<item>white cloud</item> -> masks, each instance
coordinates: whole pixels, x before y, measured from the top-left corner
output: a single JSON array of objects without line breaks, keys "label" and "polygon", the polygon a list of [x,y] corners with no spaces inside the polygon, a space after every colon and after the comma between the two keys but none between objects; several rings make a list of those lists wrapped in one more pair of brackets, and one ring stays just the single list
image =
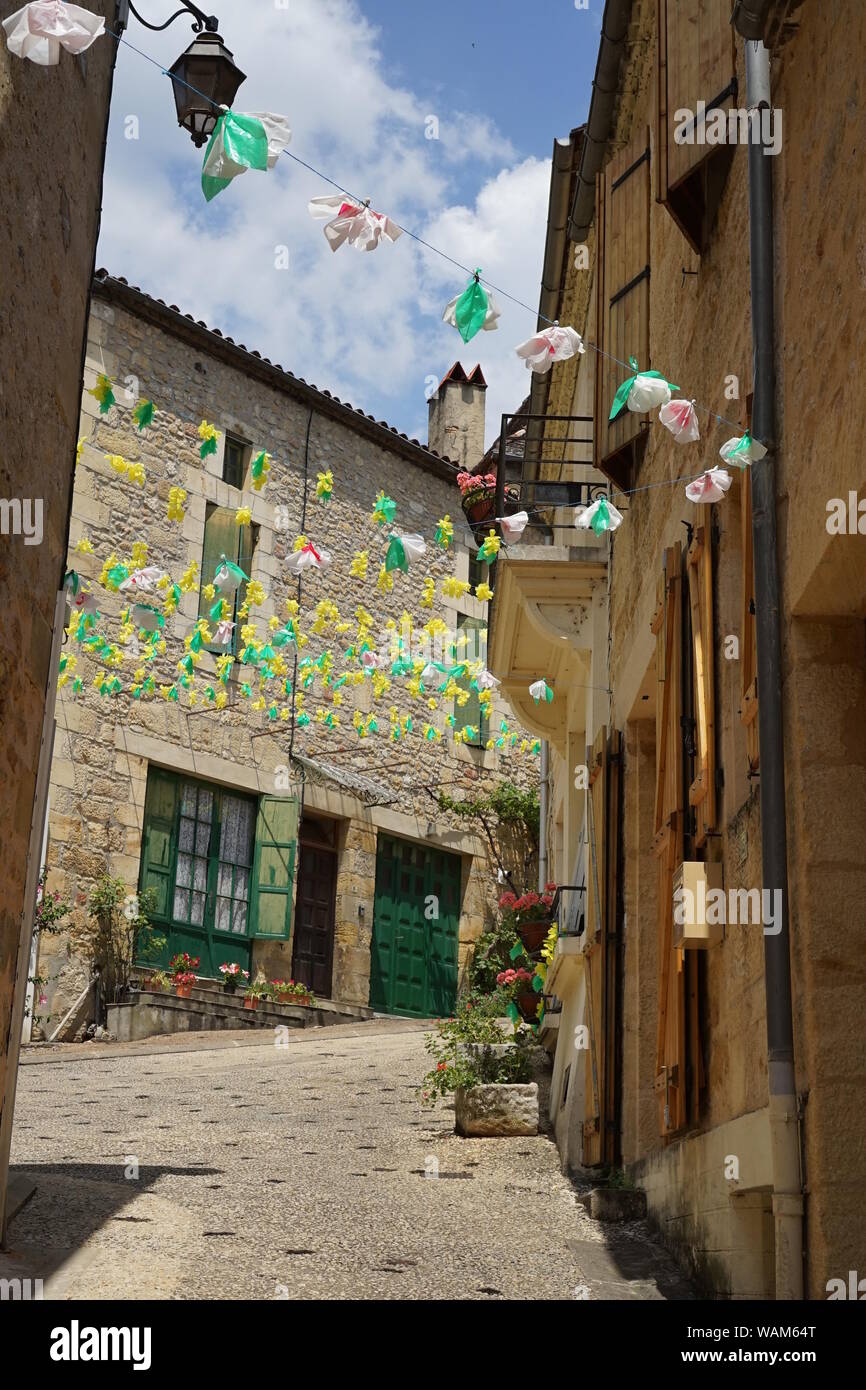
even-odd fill
[{"label": "white cloud", "polygon": [[[366,255],[345,247],[334,255],[307,210],[308,198],[333,190],[294,160],[284,157],[269,174],[250,171],[206,205],[199,184],[202,154],[177,127],[170,84],[157,68],[121,48],[114,92],[99,264],[236,338],[297,374],[425,439],[424,377],[443,373],[456,357],[470,365],[479,359],[488,381],[488,434],[496,435],[500,410],[516,408],[528,388],[528,375],[512,350],[534,327],[534,316],[503,301],[500,331],[479,336],[467,347],[440,319],[445,302],[466,282],[463,272],[425,251],[407,235]],[[288,152],[322,170],[467,266],[476,266],[531,306],[537,304],[550,164],[533,159],[514,165],[514,150],[483,114],[440,111],[440,140],[425,140],[425,120],[437,103],[388,82],[375,29],[352,0],[293,0],[286,10],[267,0],[230,4],[220,6],[221,34],[247,76],[235,102],[237,109],[272,110],[286,114],[295,132]],[[180,20],[163,34],[151,34],[131,20],[128,39],[168,68],[190,37]],[[487,169],[509,163],[474,192],[479,162]],[[453,205],[455,186],[473,189],[473,206]],[[124,139],[124,116],[137,115],[140,139]],[[289,247],[290,269],[275,269],[275,247]],[[147,17],[159,23],[172,9],[154,2]]]}]

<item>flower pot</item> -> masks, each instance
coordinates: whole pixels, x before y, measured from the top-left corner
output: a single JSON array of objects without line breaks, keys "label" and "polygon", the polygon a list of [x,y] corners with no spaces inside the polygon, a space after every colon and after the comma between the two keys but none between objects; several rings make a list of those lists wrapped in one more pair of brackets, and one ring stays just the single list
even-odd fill
[{"label": "flower pot", "polygon": [[176,986],[176,995],[180,998],[187,998],[191,996],[192,984],[180,984]]},{"label": "flower pot", "polygon": [[495,512],[495,490],[488,489],[482,492],[473,494],[462,502],[464,513],[470,523],[481,523],[493,517]]},{"label": "flower pot", "polygon": [[530,954],[540,950],[550,929],[551,923],[549,917],[517,925],[517,932],[524,947]]},{"label": "flower pot", "polygon": [[515,996],[515,1003],[523,1019],[528,1022],[535,1022],[537,1018],[537,1011],[540,1000],[540,994],[530,988],[522,991]]},{"label": "flower pot", "polygon": [[237,989],[237,983],[233,980],[225,979],[223,986],[224,992],[228,994],[235,994]]},{"label": "flower pot", "polygon": [[259,997],[244,996],[244,1009],[254,1010],[258,1008],[259,1004]]}]

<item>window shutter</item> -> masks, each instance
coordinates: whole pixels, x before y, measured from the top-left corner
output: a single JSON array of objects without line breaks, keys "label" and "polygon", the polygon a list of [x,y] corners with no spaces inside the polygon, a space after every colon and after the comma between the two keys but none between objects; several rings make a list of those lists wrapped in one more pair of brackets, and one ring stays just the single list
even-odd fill
[{"label": "window shutter", "polygon": [[616,391],[632,369],[627,364],[633,356],[643,370],[649,368],[650,192],[650,155],[648,127],[641,127],[635,139],[612,159],[597,179],[597,244],[599,248],[596,279],[598,345],[601,351],[596,358],[594,464],[619,486],[628,487],[637,458],[636,448],[647,436],[646,418],[627,410],[612,424],[608,418]]},{"label": "window shutter", "polygon": [[758,772],[759,764],[757,667],[757,648],[755,614],[751,484],[750,470],[746,468],[740,475],[740,501],[743,578],[742,583],[742,612],[740,661],[741,669],[741,698],[740,719],[746,728],[748,761],[750,773]]},{"label": "window shutter", "polygon": [[155,921],[171,922],[176,832],[178,783],[172,774],[151,767],[148,773],[141,859],[140,886],[142,890],[153,889],[156,895],[156,904],[153,914]]},{"label": "window shutter", "polygon": [[[657,0],[658,13],[656,142],[657,156],[657,200],[665,205],[696,252],[700,254],[707,245],[719,198],[733,155],[734,145],[705,143],[706,124],[713,111],[727,112],[735,104],[737,93],[734,32],[730,22],[731,0]],[[699,118],[698,101],[705,105],[704,118]]]},{"label": "window shutter", "polygon": [[[255,538],[253,526],[238,526],[235,520],[235,513],[230,509],[209,504],[207,509],[201,568],[201,580],[198,616],[208,618],[214,600],[206,598],[202,591],[207,584],[212,583],[223,556],[241,568],[245,574],[250,575]],[[232,642],[227,645],[208,644],[207,649],[214,654],[236,653],[238,649],[238,634],[236,628],[232,634]],[[233,595],[232,618],[236,620],[241,590]]]},{"label": "window shutter", "polygon": [[251,935],[288,938],[291,927],[294,877],[299,811],[297,799],[263,796],[260,800],[257,819],[251,899]]},{"label": "window shutter", "polygon": [[586,1057],[585,1100],[583,1130],[583,1163],[587,1166],[615,1162],[615,1102],[617,878],[619,817],[619,784],[620,734],[614,731],[609,740],[603,727],[596,738],[591,755],[591,780],[588,800],[586,917],[584,963],[586,990],[586,1020],[590,1036]]},{"label": "window shutter", "polygon": [[689,791],[689,802],[694,807],[696,821],[695,848],[705,847],[708,832],[716,830],[714,659],[712,553],[710,526],[700,526],[695,530],[688,554],[688,571],[693,662],[696,763],[694,780]]},{"label": "window shutter", "polygon": [[673,947],[673,877],[683,857],[682,677],[682,561],[679,543],[665,551],[664,572],[659,582],[658,605],[652,624],[657,643],[656,669],[660,693],[657,706],[656,757],[655,849],[658,868],[658,998],[657,1057],[655,1087],[659,1103],[660,1134],[667,1136],[682,1128],[687,1120],[685,950]]},{"label": "window shutter", "polygon": [[[466,742],[471,746],[484,748],[487,740],[487,721],[483,716],[478,692],[470,690],[470,683],[467,677],[457,682],[461,689],[469,692],[469,700],[461,706],[455,698],[453,710],[455,721],[454,727],[457,732],[471,726],[476,732],[475,737],[467,738]],[[486,630],[486,622],[466,615],[458,615],[457,624],[458,633],[479,633]],[[481,653],[481,639],[475,638],[477,645],[473,650],[467,645],[466,650],[460,654],[460,659],[475,660]]]}]

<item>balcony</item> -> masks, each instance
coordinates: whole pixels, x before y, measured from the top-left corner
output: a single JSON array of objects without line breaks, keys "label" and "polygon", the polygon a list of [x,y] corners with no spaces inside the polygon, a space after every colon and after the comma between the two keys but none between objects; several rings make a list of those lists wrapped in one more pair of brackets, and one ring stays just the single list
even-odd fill
[{"label": "balcony", "polygon": [[[531,518],[520,542],[500,551],[493,578],[495,586],[488,627],[488,664],[516,716],[527,729],[565,751],[569,727],[583,726],[583,693],[593,686],[607,686],[599,675],[598,658],[606,649],[606,609],[607,537],[574,528],[574,512],[607,492],[607,481],[591,467],[591,418],[580,416],[541,416],[522,412],[503,416],[498,448],[496,517],[525,509]],[[533,702],[528,685],[542,677],[555,689],[552,704]],[[579,689],[580,693],[569,714],[570,695]]]}]

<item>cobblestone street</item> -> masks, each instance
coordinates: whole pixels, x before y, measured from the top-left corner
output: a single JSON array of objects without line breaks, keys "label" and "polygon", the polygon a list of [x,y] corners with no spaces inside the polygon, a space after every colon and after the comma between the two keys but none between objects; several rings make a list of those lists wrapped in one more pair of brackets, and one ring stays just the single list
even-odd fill
[{"label": "cobblestone street", "polygon": [[[30,1051],[20,1074],[12,1171],[34,1177],[38,1191],[10,1226],[10,1253],[0,1258],[1,1271],[44,1278],[46,1298],[534,1299],[688,1297],[641,1228],[628,1232],[633,1259],[629,1279],[612,1268],[602,1228],[590,1220],[560,1167],[551,1138],[464,1140],[454,1136],[452,1109],[423,1110],[417,1088],[427,1064],[421,1024],[392,1019],[289,1034],[287,1046],[275,1047],[270,1035],[230,1034],[166,1038],[129,1046],[94,1045]],[[438,1180],[424,1174],[438,1162]],[[662,1272],[657,1288],[648,1271]]]}]

